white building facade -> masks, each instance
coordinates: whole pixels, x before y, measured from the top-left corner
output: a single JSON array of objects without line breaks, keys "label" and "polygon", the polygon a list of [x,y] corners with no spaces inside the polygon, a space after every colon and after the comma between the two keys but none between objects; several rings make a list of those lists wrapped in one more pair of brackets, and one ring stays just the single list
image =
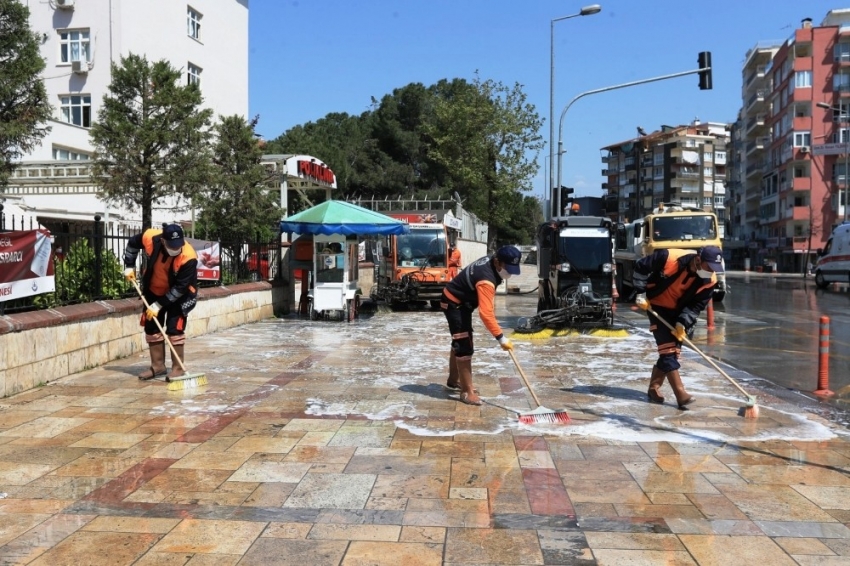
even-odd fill
[{"label": "white building facade", "polygon": [[[97,188],[91,185],[85,162],[92,154],[89,132],[111,81],[111,66],[131,53],[144,56],[151,62],[166,59],[175,69],[181,69],[183,82],[199,82],[205,106],[213,110],[215,118],[235,114],[248,117],[248,0],[194,0],[190,2],[170,0],[23,0],[30,10],[30,28],[47,37],[40,50],[47,64],[43,76],[50,102],[54,108],[51,130],[38,147],[23,159],[4,196],[39,217],[72,220],[90,220],[94,214],[132,226],[141,223],[141,210],[123,210],[109,206],[99,198]],[[186,203],[166,203],[154,209],[154,223],[188,220],[191,213]]]}]

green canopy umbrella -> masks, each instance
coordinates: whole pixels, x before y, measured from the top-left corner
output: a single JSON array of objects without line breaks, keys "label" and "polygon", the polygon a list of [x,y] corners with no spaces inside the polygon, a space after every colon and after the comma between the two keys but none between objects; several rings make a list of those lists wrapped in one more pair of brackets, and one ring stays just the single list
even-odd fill
[{"label": "green canopy umbrella", "polygon": [[293,232],[301,234],[315,234],[329,235],[333,234],[352,235],[395,235],[407,233],[410,229],[404,222],[344,201],[330,200],[303,211],[281,221],[280,228],[282,232]]}]

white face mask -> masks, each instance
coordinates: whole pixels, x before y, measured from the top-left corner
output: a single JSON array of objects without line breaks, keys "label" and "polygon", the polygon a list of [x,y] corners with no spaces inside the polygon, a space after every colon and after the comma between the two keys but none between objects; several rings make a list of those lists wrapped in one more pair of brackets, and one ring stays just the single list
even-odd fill
[{"label": "white face mask", "polygon": [[181,254],[182,248],[172,249],[167,246],[164,246],[165,249],[167,253],[170,257],[175,257]]},{"label": "white face mask", "polygon": [[712,272],[700,269],[696,269],[696,274],[700,277],[704,279],[710,279],[712,275]]},{"label": "white face mask", "polygon": [[508,272],[503,268],[498,271],[499,276],[504,280],[507,280],[511,278],[511,274]]}]

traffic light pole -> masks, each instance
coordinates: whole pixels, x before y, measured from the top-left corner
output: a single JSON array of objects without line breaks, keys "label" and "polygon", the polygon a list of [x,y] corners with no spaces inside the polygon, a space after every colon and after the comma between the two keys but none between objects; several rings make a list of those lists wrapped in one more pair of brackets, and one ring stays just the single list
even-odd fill
[{"label": "traffic light pole", "polygon": [[[563,146],[563,125],[565,116],[570,107],[577,101],[582,98],[590,95],[624,88],[654,82],[696,74],[701,74],[701,86],[702,84],[702,76],[710,76],[711,71],[711,67],[709,66],[693,70],[676,73],[630,82],[592,90],[581,93],[575,97],[565,106],[560,115],[557,157],[557,178],[556,187],[562,187],[562,159],[565,152],[562,148]],[[560,190],[556,191],[558,199],[556,211],[560,214],[563,214],[560,192]],[[709,78],[708,85],[712,84]]]}]

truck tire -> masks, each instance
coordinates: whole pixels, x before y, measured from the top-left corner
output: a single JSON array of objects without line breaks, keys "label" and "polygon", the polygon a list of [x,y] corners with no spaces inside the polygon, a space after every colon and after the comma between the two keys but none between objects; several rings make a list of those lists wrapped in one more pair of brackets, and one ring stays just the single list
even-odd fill
[{"label": "truck tire", "polygon": [[821,289],[825,289],[829,284],[825,279],[821,271],[818,270],[815,275],[815,283],[817,287]]},{"label": "truck tire", "polygon": [[436,311],[440,310],[441,309],[440,304],[440,300],[431,300],[430,302],[430,306],[431,310]]}]

